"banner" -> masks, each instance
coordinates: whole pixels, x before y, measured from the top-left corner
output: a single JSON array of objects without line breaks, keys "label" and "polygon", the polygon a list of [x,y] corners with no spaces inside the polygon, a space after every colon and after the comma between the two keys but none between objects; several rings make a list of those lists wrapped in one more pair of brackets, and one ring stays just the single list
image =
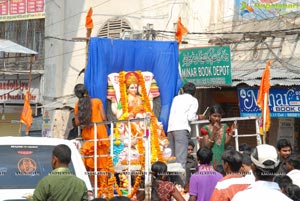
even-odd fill
[{"label": "banner", "polygon": [[36,19],[45,18],[45,0],[0,0],[0,22],[7,21],[25,20],[32,19]]},{"label": "banner", "polygon": [[[271,88],[269,95],[269,102],[271,117],[280,118],[300,118],[300,87],[288,87],[284,88]],[[257,100],[258,88],[238,88],[238,94],[240,110],[240,117],[255,116],[261,116],[261,111],[257,104]]]},{"label": "banner", "polygon": [[32,104],[39,103],[40,101],[40,77],[35,77],[32,81],[29,90],[28,80],[28,76],[21,76],[10,75],[6,76],[0,76],[0,103],[19,104],[23,104],[24,102],[25,95],[24,91],[30,90],[30,103]]}]

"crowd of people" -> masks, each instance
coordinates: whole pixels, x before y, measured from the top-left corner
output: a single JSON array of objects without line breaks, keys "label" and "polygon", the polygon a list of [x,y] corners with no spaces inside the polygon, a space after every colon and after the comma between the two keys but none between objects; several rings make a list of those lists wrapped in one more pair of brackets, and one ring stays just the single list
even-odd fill
[{"label": "crowd of people", "polygon": [[[198,115],[198,100],[194,97],[196,89],[195,85],[191,83],[186,83],[182,89],[182,93],[175,97],[171,106],[167,137],[169,141],[169,146],[172,151],[172,156],[176,157],[176,162],[180,163],[185,170],[185,174],[180,177],[180,181],[176,183],[172,180],[172,175],[167,172],[167,164],[161,161],[153,162],[151,170],[152,174],[151,195],[151,200],[158,200],[167,201],[171,200],[208,201],[232,200],[236,201],[243,200],[300,200],[300,154],[293,152],[291,143],[286,139],[279,139],[276,147],[266,144],[259,145],[252,148],[247,143],[240,144],[238,152],[230,144],[236,125],[229,126],[225,123],[221,123],[221,119],[224,113],[220,105],[214,105],[209,108],[209,124],[203,126],[200,130],[201,136],[195,141],[191,140],[191,128],[189,124],[190,121],[206,119],[205,115]],[[106,118],[101,100],[90,98],[86,89],[82,83],[75,86],[75,93],[79,100],[75,107],[74,129],[81,125],[83,139],[92,139],[90,133],[94,133],[89,126],[85,126],[92,122],[98,122],[105,121]],[[107,138],[107,132],[100,132],[104,129],[103,126],[99,128],[98,138]],[[88,144],[84,144],[81,150],[91,154],[91,146]],[[98,147],[100,154],[102,151],[101,146],[106,146],[106,151],[109,144],[104,141]],[[85,161],[87,167],[92,169],[93,159],[88,159],[92,161]],[[144,200],[145,197],[142,192],[141,196],[135,197],[134,200]],[[182,186],[187,197],[183,195],[182,191],[178,189],[178,183]],[[195,143],[199,143],[199,150],[195,150]],[[118,200],[127,199],[118,196]],[[96,117],[101,119],[90,119]]]}]

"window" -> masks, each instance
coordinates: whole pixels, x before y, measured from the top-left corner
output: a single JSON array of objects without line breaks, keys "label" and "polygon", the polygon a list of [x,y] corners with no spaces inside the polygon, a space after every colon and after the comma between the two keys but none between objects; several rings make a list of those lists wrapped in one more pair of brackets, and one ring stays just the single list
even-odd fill
[{"label": "window", "polygon": [[[31,145],[2,145],[0,148],[0,189],[34,189],[39,181],[45,176],[47,176],[52,169],[51,162],[51,157],[53,149],[53,146]],[[74,174],[74,170],[72,162],[70,162],[69,167],[70,171]]]}]

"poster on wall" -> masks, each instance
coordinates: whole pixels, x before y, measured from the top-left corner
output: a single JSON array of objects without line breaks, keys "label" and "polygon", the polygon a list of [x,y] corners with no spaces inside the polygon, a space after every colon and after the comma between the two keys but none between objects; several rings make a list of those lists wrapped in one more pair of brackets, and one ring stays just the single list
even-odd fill
[{"label": "poster on wall", "polygon": [[293,148],[294,146],[294,119],[292,118],[280,118],[279,121],[278,131],[277,136],[277,140],[282,139],[286,139],[290,141]]},{"label": "poster on wall", "polygon": [[196,48],[182,49],[179,51],[179,55],[180,69],[181,77],[184,82],[192,82],[199,86],[217,86],[230,85],[232,84],[231,69],[231,65],[230,46],[213,46],[215,47]]},{"label": "poster on wall", "polygon": [[43,114],[42,132],[42,137],[52,137],[51,126],[49,111],[47,110],[45,110]]},{"label": "poster on wall", "polygon": [[45,18],[45,0],[0,0],[0,22],[9,21],[23,20],[36,19]]}]

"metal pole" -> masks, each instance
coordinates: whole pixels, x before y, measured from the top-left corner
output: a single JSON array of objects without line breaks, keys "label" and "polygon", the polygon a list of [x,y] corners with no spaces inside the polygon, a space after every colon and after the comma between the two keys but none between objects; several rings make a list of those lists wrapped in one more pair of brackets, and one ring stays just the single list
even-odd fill
[{"label": "metal pole", "polygon": [[95,122],[93,126],[94,126],[94,173],[93,171],[94,178],[94,182],[95,196],[97,199],[98,195],[98,187],[97,183],[98,179],[97,170],[97,127]]},{"label": "metal pole", "polygon": [[129,137],[128,142],[128,174],[129,172],[127,179],[128,177],[128,194],[131,194],[131,173],[130,175],[131,171],[131,139],[132,135],[131,130],[131,124],[129,120],[128,122],[128,139]]}]

